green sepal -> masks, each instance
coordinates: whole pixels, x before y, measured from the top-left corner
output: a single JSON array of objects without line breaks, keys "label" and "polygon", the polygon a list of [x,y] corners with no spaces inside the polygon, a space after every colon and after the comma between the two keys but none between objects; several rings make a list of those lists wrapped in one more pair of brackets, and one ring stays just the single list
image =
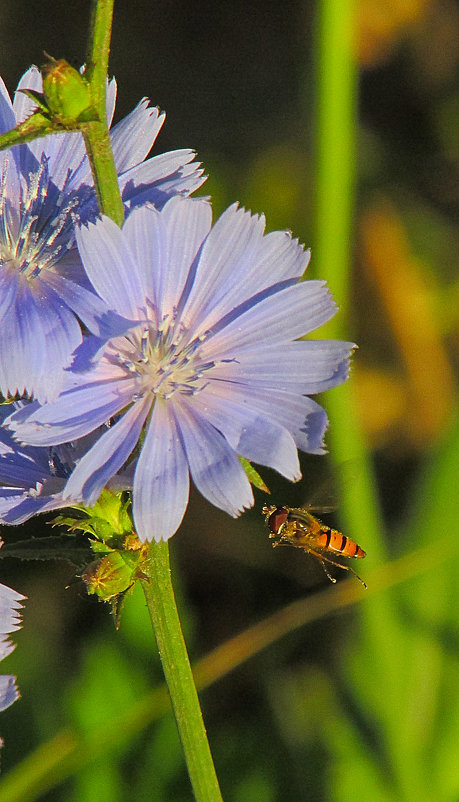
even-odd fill
[{"label": "green sepal", "polygon": [[62,131],[62,127],[53,122],[42,112],[36,111],[28,118],[13,129],[0,136],[0,151],[18,144],[21,144],[46,135]]},{"label": "green sepal", "polygon": [[251,484],[258,489],[270,495],[270,491],[266,484],[260,475],[248,460],[241,456],[238,457],[244,470]]},{"label": "green sepal", "polygon": [[125,500],[122,493],[113,493],[107,489],[103,490],[96,503],[90,508],[79,504],[73,506],[76,515],[60,515],[52,521],[52,526],[66,526],[72,532],[79,531],[92,536],[105,543],[114,538],[123,538],[132,532],[132,523],[129,513],[130,499]]},{"label": "green sepal", "polygon": [[20,400],[20,398],[18,397],[13,396],[13,397],[9,396],[5,397],[0,394],[0,405],[8,405],[12,404],[16,401]]},{"label": "green sepal", "polygon": [[44,97],[43,92],[39,92],[35,90],[27,89],[22,89],[17,91],[19,91],[27,96],[38,106],[40,110],[43,114],[49,118],[49,108],[46,102]]}]

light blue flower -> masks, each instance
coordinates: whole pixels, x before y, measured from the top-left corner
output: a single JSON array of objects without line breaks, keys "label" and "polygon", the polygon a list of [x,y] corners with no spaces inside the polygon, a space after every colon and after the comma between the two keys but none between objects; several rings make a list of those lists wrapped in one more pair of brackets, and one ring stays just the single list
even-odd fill
[{"label": "light blue flower", "polygon": [[[20,613],[18,611],[22,608],[22,603],[26,597],[15,591],[7,586],[0,584],[0,661],[11,653],[15,647],[8,637],[8,634],[19,629],[21,625]],[[9,675],[0,675],[0,710],[3,710],[10,706],[19,696],[19,692],[16,685],[16,677]],[[4,544],[0,538],[0,547]]]},{"label": "light blue flower", "polygon": [[[74,221],[96,219],[97,207],[90,168],[81,133],[62,133],[41,138],[0,153],[0,391],[4,396],[27,393],[43,401],[57,396],[62,382],[63,369],[70,364],[72,352],[82,341],[81,329],[75,314],[94,332],[100,333],[103,310],[90,290],[75,247]],[[203,183],[202,171],[191,150],[178,150],[145,160],[166,117],[144,99],[129,115],[112,128],[111,141],[122,194],[127,210],[146,200],[160,207],[170,197],[176,194],[188,195]],[[29,97],[18,91],[12,104],[4,83],[0,78],[0,133],[10,130],[30,115],[35,106]],[[40,72],[33,66],[20,80],[17,90],[26,88],[41,91],[42,81]],[[113,79],[107,86],[107,120],[110,125],[113,116],[116,96],[116,84]]]},{"label": "light blue flower", "polygon": [[[68,500],[63,498],[63,492],[67,481],[79,459],[94,444],[106,426],[73,443],[66,443],[55,446],[32,446],[21,444],[14,440],[12,432],[3,425],[5,418],[11,414],[11,409],[22,409],[26,404],[20,402],[10,405],[0,405],[0,524],[16,525],[21,524],[37,514],[59,509],[70,506]],[[108,484],[109,488],[115,491],[130,489],[132,485],[132,475],[128,472],[112,477]],[[82,501],[82,497],[72,500],[76,502]]]},{"label": "light blue flower", "polygon": [[[77,243],[90,282],[107,305],[126,319],[126,332],[103,343],[92,338],[80,347],[77,362],[80,371],[69,371],[63,391],[57,401],[40,406],[37,402],[13,414],[8,421],[18,440],[41,446],[71,441],[87,434],[111,418],[112,424],[78,463],[64,489],[64,498],[83,498],[88,505],[93,504],[108,481],[132,456],[134,466],[133,505],[135,527],[141,539],[167,539],[179,526],[187,506],[190,474],[198,490],[213,504],[234,516],[253,504],[252,490],[237,455],[270,467],[294,482],[300,478],[297,449],[317,454],[323,452],[323,437],[327,424],[326,412],[309,396],[345,381],[352,344],[334,340],[297,340],[330,319],[337,309],[323,280],[300,281],[310,256],[287,231],[264,234],[265,220],[232,205],[211,228],[211,209],[205,200],[173,198],[159,211],[148,205],[133,211],[121,230],[107,217],[77,231]],[[85,360],[96,353],[92,368],[83,372]]]}]

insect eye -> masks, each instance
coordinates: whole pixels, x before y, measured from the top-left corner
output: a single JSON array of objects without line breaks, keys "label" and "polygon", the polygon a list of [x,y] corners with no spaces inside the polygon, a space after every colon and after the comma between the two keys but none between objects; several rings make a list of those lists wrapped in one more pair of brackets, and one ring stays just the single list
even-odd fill
[{"label": "insect eye", "polygon": [[279,507],[271,514],[268,520],[268,525],[270,529],[274,534],[278,534],[280,529],[284,525],[287,520],[288,516],[288,509],[284,507]]}]

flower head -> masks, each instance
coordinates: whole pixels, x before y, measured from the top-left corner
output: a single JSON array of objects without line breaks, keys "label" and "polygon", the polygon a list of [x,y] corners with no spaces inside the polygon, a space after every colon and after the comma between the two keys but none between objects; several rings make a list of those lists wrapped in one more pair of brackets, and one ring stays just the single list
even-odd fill
[{"label": "flower head", "polygon": [[[96,219],[97,207],[90,168],[81,133],[62,133],[43,137],[0,153],[0,391],[4,396],[27,393],[43,401],[57,396],[62,382],[63,369],[70,364],[72,352],[83,340],[76,313],[92,331],[99,332],[104,310],[90,291],[75,247],[74,222]],[[204,179],[191,150],[179,150],[145,160],[166,117],[144,99],[132,112],[112,129],[111,140],[121,193],[127,210],[146,200],[160,207],[170,197],[176,194],[188,195],[201,185]],[[28,117],[34,109],[33,101],[19,90],[12,104],[5,86],[0,78],[0,132],[8,131]],[[42,79],[37,69],[33,66],[20,80],[18,89],[42,90]],[[107,86],[107,121],[111,123],[115,106],[116,84],[113,79]]]},{"label": "flower head", "polygon": [[[22,606],[21,602],[26,598],[7,586],[0,584],[0,661],[11,653],[15,647],[7,636],[10,633],[20,628],[21,624],[20,615],[18,611]],[[0,710],[3,710],[10,706],[19,696],[19,692],[16,686],[16,677],[9,675],[0,675]],[[4,544],[0,538],[0,547]]]},{"label": "flower head", "polygon": [[[252,490],[237,455],[275,469],[290,480],[300,479],[297,449],[322,454],[326,412],[308,396],[334,386],[345,380],[352,343],[297,339],[331,319],[336,309],[324,281],[300,281],[310,256],[287,231],[264,234],[265,220],[232,205],[211,228],[211,212],[207,201],[173,198],[160,211],[149,205],[133,210],[121,230],[107,217],[78,230],[78,248],[90,282],[107,306],[126,319],[126,330],[102,343],[91,338],[80,347],[75,368],[68,373],[63,392],[55,402],[19,410],[8,420],[18,439],[34,445],[52,445],[84,436],[111,418],[112,424],[83,456],[65,486],[64,499],[83,497],[86,504],[93,504],[111,476],[132,457],[134,523],[140,539],[166,539],[178,529],[187,505],[190,474],[198,490],[212,503],[234,516],[253,504]],[[97,353],[88,370],[83,370],[84,362]]]}]

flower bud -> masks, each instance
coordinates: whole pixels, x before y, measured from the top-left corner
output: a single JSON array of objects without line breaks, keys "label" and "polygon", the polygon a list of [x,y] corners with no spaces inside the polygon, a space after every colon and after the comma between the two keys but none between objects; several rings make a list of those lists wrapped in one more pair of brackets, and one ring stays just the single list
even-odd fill
[{"label": "flower bud", "polygon": [[112,552],[98,561],[95,561],[88,566],[82,577],[85,583],[89,594],[97,594],[102,601],[109,601],[131,587],[135,580],[135,571],[123,558],[119,552]]},{"label": "flower bud", "polygon": [[84,76],[64,60],[54,60],[49,64],[45,65],[42,69],[43,77],[43,92],[49,108],[53,115],[64,125],[72,124],[88,116],[85,112],[91,111],[91,96],[90,87]]}]

